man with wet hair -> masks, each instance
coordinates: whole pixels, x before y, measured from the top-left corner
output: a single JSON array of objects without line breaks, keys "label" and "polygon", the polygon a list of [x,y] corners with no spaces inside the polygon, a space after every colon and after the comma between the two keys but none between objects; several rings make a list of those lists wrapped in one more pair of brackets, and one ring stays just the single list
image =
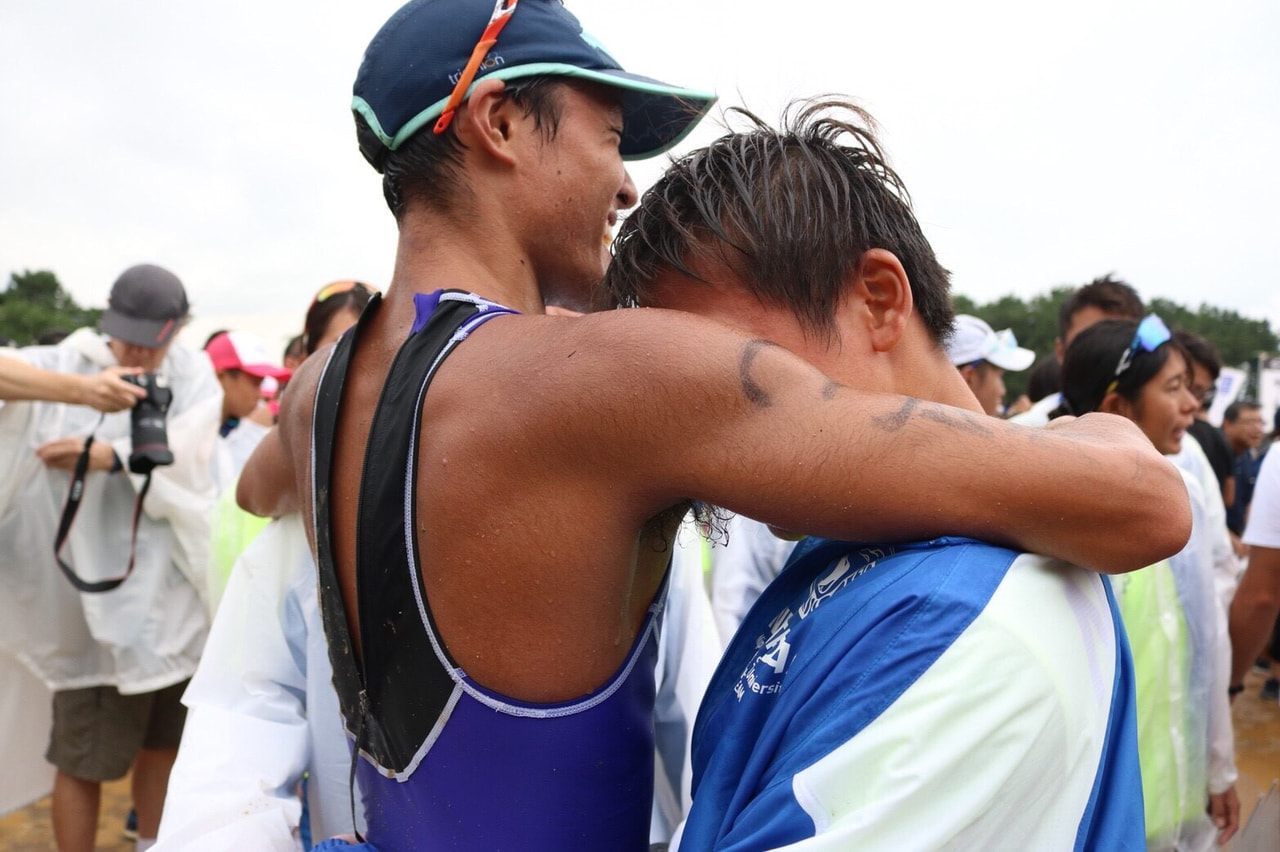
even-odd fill
[{"label": "man with wet hair", "polygon": [[[543,306],[586,307],[608,264],[610,229],[638,195],[623,161],[657,155],[682,139],[711,104],[713,96],[626,74],[558,1],[414,0],[394,15],[370,43],[357,78],[353,103],[363,154],[379,171],[400,232],[396,269],[385,295],[372,301],[354,331],[299,369],[283,402],[278,432],[261,444],[239,483],[242,506],[266,515],[304,509],[319,569],[321,602],[342,712],[354,742],[371,841],[382,847],[644,848],[653,780],[653,627],[661,616],[671,534],[692,500],[720,505],[786,527],[845,537],[915,538],[949,532],[995,537],[1116,571],[1140,566],[1183,545],[1188,524],[1154,524],[1189,514],[1176,474],[1131,426],[1089,417],[1060,433],[1034,434],[998,423],[975,431],[963,411],[844,389],[792,353],[704,318],[676,312],[614,311],[583,317],[546,316]],[[1104,548],[1074,532],[1104,522],[1119,534]],[[946,446],[952,463],[919,465],[919,451]],[[944,291],[932,306],[939,335],[950,321]]]},{"label": "man with wet hair", "polygon": [[[966,539],[940,539],[907,544],[805,539],[738,628],[704,697],[693,736],[693,805],[679,841],[687,849],[799,848],[808,840],[829,848],[1142,848],[1143,814],[1134,717],[1135,688],[1128,648],[1108,584],[1094,573],[1046,558]],[[907,395],[918,412],[975,436],[995,429],[942,348],[948,323],[948,277],[920,232],[902,182],[887,164],[865,112],[842,100],[794,105],[779,132],[746,113],[747,127],[677,161],[648,192],[620,230],[605,286],[615,303],[670,308],[711,317],[804,358],[847,389]],[[939,449],[926,465],[949,456]]]}]

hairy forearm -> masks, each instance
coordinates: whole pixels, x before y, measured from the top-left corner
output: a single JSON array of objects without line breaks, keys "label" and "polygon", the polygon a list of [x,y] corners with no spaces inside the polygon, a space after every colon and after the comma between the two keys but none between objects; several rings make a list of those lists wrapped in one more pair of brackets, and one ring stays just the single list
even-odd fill
[{"label": "hairy forearm", "polygon": [[872,417],[872,426],[890,433],[917,434],[907,442],[940,448],[935,457],[945,463],[931,466],[905,458],[898,463],[915,469],[897,481],[897,488],[932,488],[940,499],[936,508],[939,529],[958,532],[1052,556],[1107,573],[1121,573],[1140,568],[1180,551],[1190,536],[1191,509],[1181,475],[1129,421],[1101,414],[1078,419],[1049,430],[1029,429],[938,404],[907,400],[895,415]]},{"label": "hairy forearm", "polygon": [[[900,398],[886,410],[884,397],[872,401],[864,397],[854,405],[870,415],[862,430],[867,458],[863,488],[895,514],[876,521],[909,536],[929,531],[964,534],[1054,556],[1110,574],[1134,570],[1180,551],[1190,535],[1191,509],[1181,476],[1130,420],[1101,414],[1060,421],[1048,429],[1027,429],[971,411],[911,398]],[[845,389],[814,386],[800,392],[799,404],[822,408],[829,399],[835,410],[844,409]],[[741,393],[750,401],[761,394],[746,386]]]},{"label": "hairy forearm", "polygon": [[1011,535],[1024,549],[1056,556],[1105,573],[1120,573],[1141,568],[1179,552],[1185,546],[1191,531],[1191,507],[1184,483],[1176,468],[1150,446],[1100,442],[1079,442],[1069,437],[1064,445],[1059,441],[1039,443],[1028,450],[1032,459],[1023,477],[993,484],[1007,493],[991,498],[1008,502],[1012,515]]},{"label": "hairy forearm", "polygon": [[1233,652],[1231,684],[1241,683],[1247,671],[1262,649],[1280,611],[1280,550],[1256,546],[1251,549],[1248,569],[1244,575],[1231,605],[1230,616],[1230,633]]}]

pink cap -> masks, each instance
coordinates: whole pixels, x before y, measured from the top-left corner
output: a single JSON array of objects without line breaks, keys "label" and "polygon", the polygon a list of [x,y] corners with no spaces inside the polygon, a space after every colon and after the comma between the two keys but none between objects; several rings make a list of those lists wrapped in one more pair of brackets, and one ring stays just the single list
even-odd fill
[{"label": "pink cap", "polygon": [[236,369],[254,376],[287,380],[291,375],[291,371],[271,363],[267,348],[259,338],[246,332],[235,331],[219,334],[206,345],[205,349],[216,371]]}]

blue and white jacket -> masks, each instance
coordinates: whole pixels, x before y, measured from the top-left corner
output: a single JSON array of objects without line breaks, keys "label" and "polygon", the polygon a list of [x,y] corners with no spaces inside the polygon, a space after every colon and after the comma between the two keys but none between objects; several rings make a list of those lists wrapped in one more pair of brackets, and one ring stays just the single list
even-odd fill
[{"label": "blue and white jacket", "polygon": [[786,567],[757,602],[731,642],[701,706],[693,738],[693,806],[679,841],[679,851],[776,849],[1144,849],[1143,803],[1137,755],[1132,664],[1107,579],[1063,563],[968,540],[944,539],[919,544],[874,546],[810,539],[799,546]]}]

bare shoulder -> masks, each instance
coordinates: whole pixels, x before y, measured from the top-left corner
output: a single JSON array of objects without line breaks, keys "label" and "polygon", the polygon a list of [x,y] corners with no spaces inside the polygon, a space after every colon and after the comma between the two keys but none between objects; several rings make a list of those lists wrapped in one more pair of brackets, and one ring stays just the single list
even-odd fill
[{"label": "bare shoulder", "polygon": [[[522,317],[520,334],[504,335],[496,323],[483,356],[492,367],[490,379],[512,386],[554,387],[556,399],[634,400],[639,393],[655,399],[721,393],[736,395],[742,392],[741,374],[762,357],[784,371],[799,371],[815,378],[822,373],[791,353],[714,320],[684,312],[638,307],[576,317]],[[548,404],[548,396],[521,395],[531,405]]]},{"label": "bare shoulder", "polygon": [[[550,470],[561,482],[570,477],[646,489],[649,484],[677,481],[670,472],[689,473],[718,461],[708,453],[736,452],[735,442],[752,440],[740,427],[781,412],[789,406],[821,399],[831,380],[792,353],[714,321],[684,313],[654,309],[629,309],[578,317],[516,317],[494,321],[480,328],[444,363],[428,394],[432,435],[423,434],[424,444],[438,442],[455,450],[462,445],[488,457],[499,454],[531,481],[544,481]],[[660,488],[641,504],[659,510],[684,497]]]},{"label": "bare shoulder", "polygon": [[316,353],[295,371],[283,394],[277,426],[259,443],[242,471],[237,488],[237,501],[242,508],[251,513],[268,517],[279,517],[304,508],[306,501],[302,485],[308,476],[309,437],[316,389],[327,358],[327,354]]},{"label": "bare shoulder", "polygon": [[306,442],[309,436],[316,392],[333,346],[326,346],[307,358],[294,372],[282,396],[278,422],[281,438],[292,452],[296,441]]}]

